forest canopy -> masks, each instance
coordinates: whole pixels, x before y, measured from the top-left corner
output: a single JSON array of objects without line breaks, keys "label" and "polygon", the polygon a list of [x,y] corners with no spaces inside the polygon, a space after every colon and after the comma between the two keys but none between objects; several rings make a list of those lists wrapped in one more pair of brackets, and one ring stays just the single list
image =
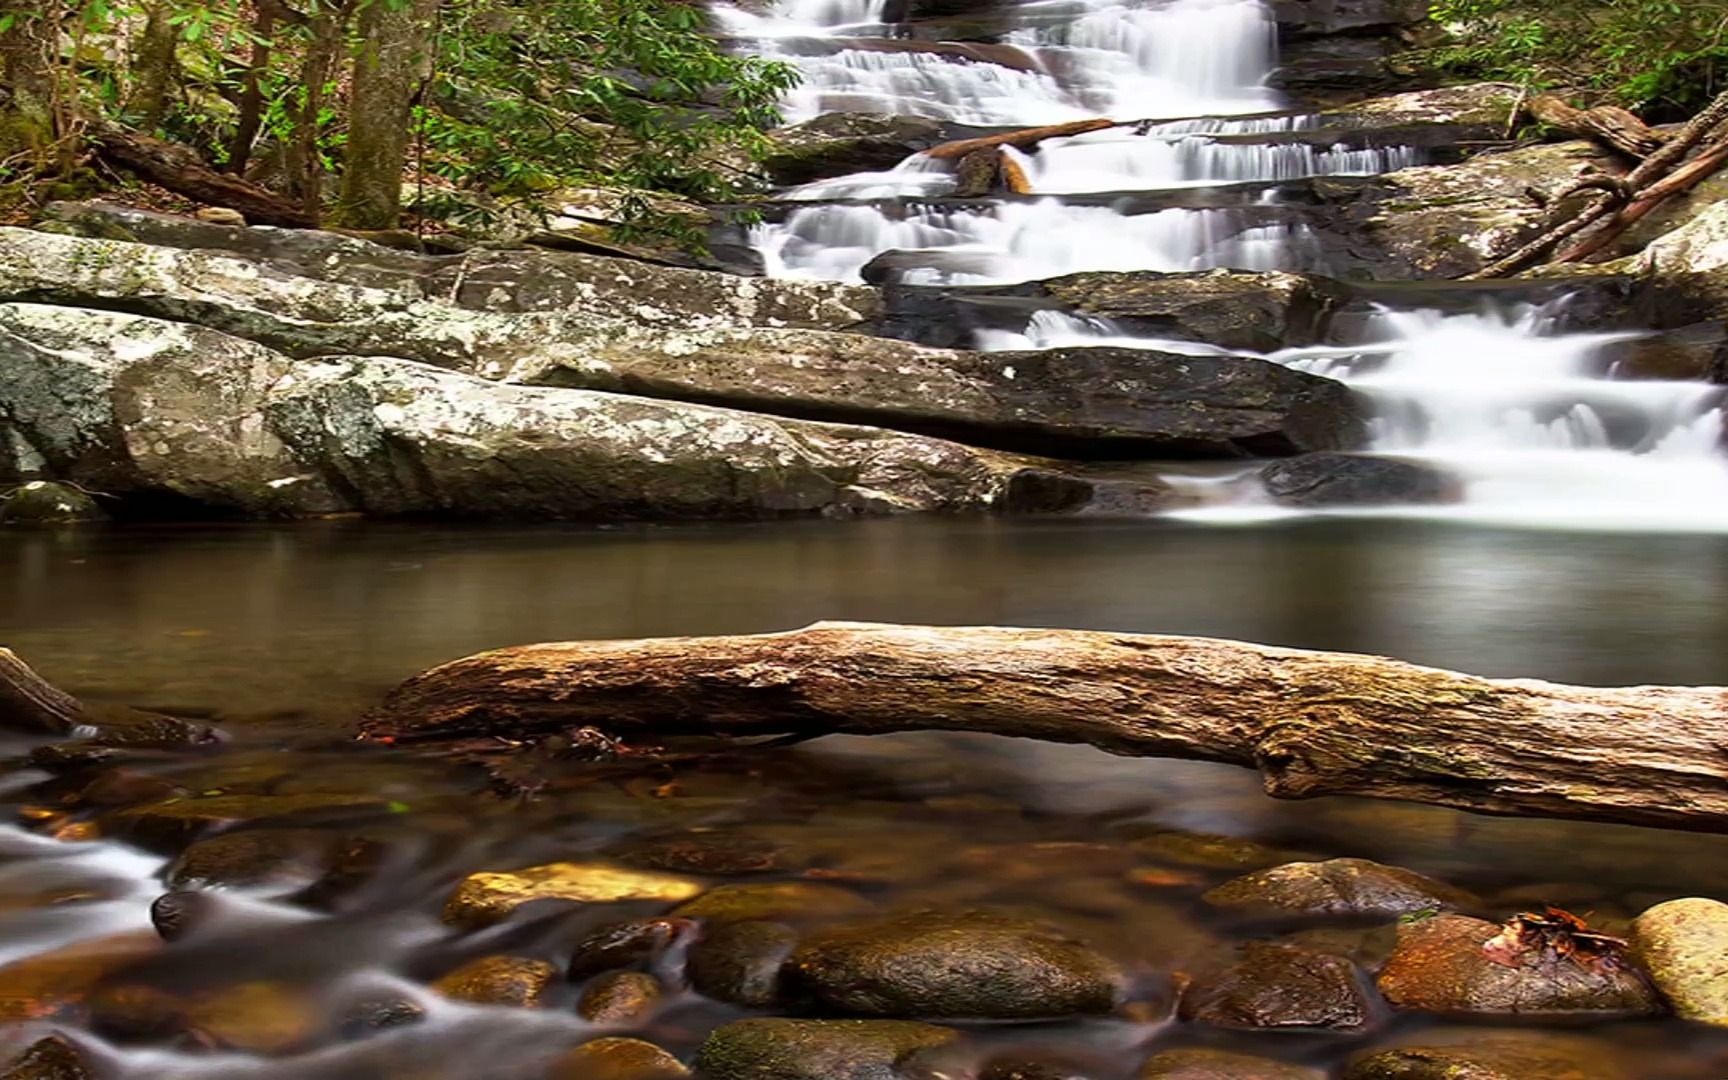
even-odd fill
[{"label": "forest canopy", "polygon": [[0,56],[6,89],[0,141],[0,176],[14,202],[47,189],[74,187],[92,146],[117,145],[133,157],[207,168],[283,196],[313,222],[376,230],[398,224],[404,178],[472,213],[563,187],[590,186],[616,190],[626,219],[652,224],[656,194],[715,200],[734,194],[762,146],[762,131],[776,121],[775,103],[795,77],[785,65],[729,53],[707,32],[700,5],[623,0],[87,0],[0,0]]}]

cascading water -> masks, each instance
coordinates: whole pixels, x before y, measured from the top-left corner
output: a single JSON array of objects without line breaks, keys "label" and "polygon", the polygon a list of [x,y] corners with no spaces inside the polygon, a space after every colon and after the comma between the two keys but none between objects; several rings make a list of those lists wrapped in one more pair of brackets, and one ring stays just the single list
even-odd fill
[{"label": "cascading water", "polygon": [[[1601,529],[1728,529],[1727,389],[1706,383],[1621,377],[1610,362],[1611,347],[1642,336],[1630,333],[1560,333],[1564,304],[1460,313],[1379,309],[1367,323],[1362,344],[1287,349],[1266,358],[1349,384],[1373,402],[1370,452],[1430,462],[1462,483],[1462,502],[1350,512],[1450,517],[1508,524]],[[1132,336],[1106,321],[1040,311],[1023,334],[989,333],[979,344],[989,350],[1109,345],[1183,352],[1218,352],[1209,346]],[[1188,484],[1203,505],[1186,516],[1245,522],[1288,513],[1270,503],[1253,477],[1258,467]]]}]

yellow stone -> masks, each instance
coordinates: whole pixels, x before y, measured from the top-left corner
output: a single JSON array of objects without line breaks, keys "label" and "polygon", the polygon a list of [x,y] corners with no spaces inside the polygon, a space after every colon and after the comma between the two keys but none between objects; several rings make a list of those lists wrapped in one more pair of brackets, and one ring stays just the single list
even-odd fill
[{"label": "yellow stone", "polygon": [[475,929],[500,921],[523,904],[541,900],[558,900],[581,903],[611,903],[631,901],[659,901],[673,903],[689,900],[701,893],[705,887],[696,879],[599,863],[560,862],[505,872],[478,872],[463,880],[443,910],[444,922]]}]

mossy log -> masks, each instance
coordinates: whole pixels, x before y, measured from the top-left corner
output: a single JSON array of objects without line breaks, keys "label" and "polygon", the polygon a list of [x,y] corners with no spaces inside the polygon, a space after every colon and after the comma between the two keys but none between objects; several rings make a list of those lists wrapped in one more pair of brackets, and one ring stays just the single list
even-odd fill
[{"label": "mossy log", "polygon": [[398,687],[362,722],[361,739],[392,742],[517,738],[587,726],[627,739],[682,734],[735,736],[866,734],[921,730],[971,731],[1097,746],[1111,753],[1218,761],[1257,768],[1272,796],[1294,798],[1339,794],[1411,800],[1491,813],[1542,815],[1705,830],[1728,830],[1728,689],[1656,687],[1605,689],[1474,677],[1372,656],[1305,651],[1209,639],[1050,629],[958,628],[820,622],[803,630],[767,635],[542,644],[483,653],[434,668]]}]

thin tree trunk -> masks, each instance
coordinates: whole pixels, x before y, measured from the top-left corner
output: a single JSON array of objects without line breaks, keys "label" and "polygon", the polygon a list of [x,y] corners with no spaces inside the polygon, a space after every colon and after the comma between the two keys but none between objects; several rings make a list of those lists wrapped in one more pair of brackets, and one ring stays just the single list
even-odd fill
[{"label": "thin tree trunk", "polygon": [[33,170],[44,167],[57,134],[54,110],[60,7],[59,3],[42,4],[39,0],[0,0],[0,18],[9,24],[0,34],[0,76],[8,96],[0,116],[0,163],[21,164]]},{"label": "thin tree trunk", "polygon": [[324,171],[319,142],[329,86],[336,72],[348,20],[356,0],[312,0],[307,23],[309,38],[301,74],[304,97],[296,120],[294,136],[289,147],[287,177],[289,190],[299,201],[303,213],[315,222],[322,217]]},{"label": "thin tree trunk", "polygon": [[361,737],[374,741],[494,741],[587,726],[627,739],[684,733],[744,736],[950,730],[1088,743],[1117,754],[1213,760],[1258,768],[1273,796],[1358,795],[1428,802],[1484,812],[1579,818],[1728,831],[1728,688],[1597,689],[1525,680],[1490,680],[1369,656],[1304,651],[1206,639],[1075,631],[821,623],[786,634],[537,645],[484,653],[434,668],[395,689],[362,723]]},{"label": "thin tree trunk", "polygon": [[1558,253],[1554,261],[1558,263],[1581,262],[1599,252],[1668,199],[1686,192],[1728,164],[1728,136],[1724,136],[1720,141],[1664,178],[1641,191],[1633,200],[1599,228]]},{"label": "thin tree trunk", "polygon": [[274,0],[258,0],[254,6],[252,32],[254,37],[247,69],[242,81],[236,130],[229,147],[227,170],[236,175],[245,175],[261,127],[264,102],[262,79],[271,62],[277,24],[278,8]]},{"label": "thin tree trunk", "polygon": [[412,104],[430,73],[439,0],[407,0],[400,8],[374,2],[363,11],[360,22],[361,47],[356,59],[350,103],[350,121],[337,214],[339,224],[348,228],[374,230],[395,228],[400,215],[402,182],[406,166]]},{"label": "thin tree trunk", "polygon": [[128,109],[139,116],[139,127],[146,132],[155,132],[166,114],[178,68],[177,53],[180,30],[169,21],[174,9],[167,3],[159,0],[149,6],[145,25],[134,48],[134,57],[131,74],[133,82],[132,93],[127,103]]}]

